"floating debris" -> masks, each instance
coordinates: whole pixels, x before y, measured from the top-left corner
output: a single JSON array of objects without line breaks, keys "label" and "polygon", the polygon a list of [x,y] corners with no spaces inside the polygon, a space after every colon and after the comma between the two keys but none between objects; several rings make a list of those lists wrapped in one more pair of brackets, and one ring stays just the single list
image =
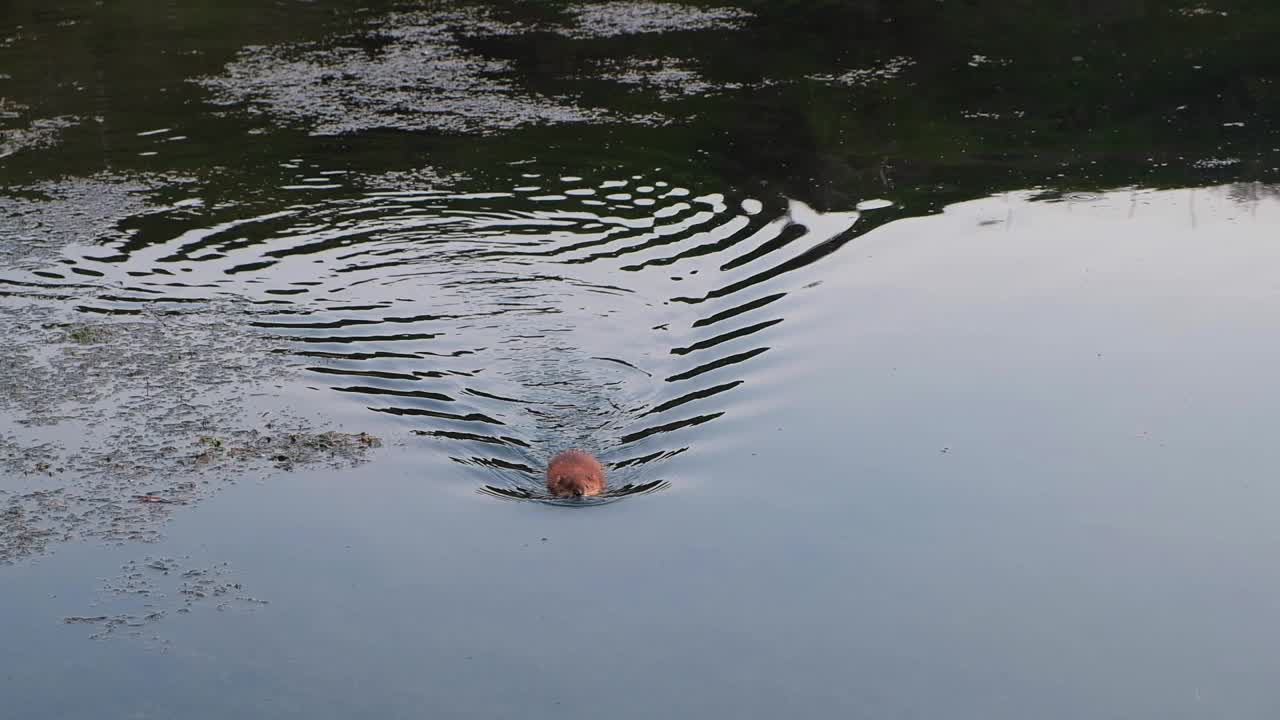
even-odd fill
[{"label": "floating debris", "polygon": [[150,542],[160,539],[160,528],[174,510],[197,503],[238,477],[321,463],[347,467],[361,461],[382,442],[369,434],[328,432],[282,410],[251,418],[246,408],[249,393],[292,373],[291,367],[269,351],[269,343],[236,320],[238,305],[202,307],[202,314],[84,322],[73,309],[52,307],[37,300],[8,299],[0,320],[0,331],[11,340],[0,373],[0,468],[8,477],[0,487],[0,565],[47,552],[56,544],[69,541]]},{"label": "floating debris", "polygon": [[314,433],[299,431],[276,433],[267,433],[257,430],[235,432],[224,437],[201,436],[196,443],[200,449],[190,460],[197,465],[207,465],[221,461],[258,460],[266,459],[281,465],[306,464],[326,461],[338,465],[361,460],[366,450],[383,446],[381,439],[366,433],[345,433],[333,431]]},{"label": "floating debris", "polygon": [[150,503],[174,503],[178,501],[171,500],[154,495],[137,495],[133,498],[139,502]]},{"label": "floating debris", "polygon": [[[0,158],[4,158],[23,151],[50,147],[56,144],[61,131],[79,124],[79,119],[72,116],[34,119],[26,127],[5,129],[0,129]],[[0,98],[0,119],[17,117],[16,109],[26,109],[16,104],[6,104]]]},{"label": "floating debris", "polygon": [[561,34],[580,39],[613,37],[634,34],[705,30],[731,30],[740,28],[754,15],[746,10],[730,7],[708,8],[672,3],[633,1],[620,1],[575,5],[566,9],[575,21],[572,26],[560,29]]},{"label": "floating debris", "polygon": [[64,335],[66,341],[84,345],[99,343],[104,341],[109,336],[110,330],[106,325],[76,324],[67,328]]},{"label": "floating debris", "polygon": [[681,97],[702,96],[741,89],[743,84],[730,82],[715,83],[708,80],[681,59],[672,57],[637,59],[606,59],[601,62],[599,68],[601,76],[622,84],[634,86],[655,92],[662,100],[673,100]]},{"label": "floating debris", "polygon": [[890,59],[878,65],[870,67],[850,70],[838,75],[822,74],[809,76],[810,79],[849,87],[866,87],[879,82],[884,82],[895,78],[916,63],[913,59],[903,56],[898,56]]},{"label": "floating debris", "polygon": [[[111,606],[120,611],[109,614],[75,615],[62,618],[64,623],[94,625],[99,629],[90,638],[102,639],[113,635],[122,628],[130,628],[129,637],[142,636],[142,629],[174,614],[186,614],[210,604],[220,612],[234,609],[249,610],[270,603],[247,595],[241,583],[232,577],[230,564],[224,562],[205,567],[183,569],[190,558],[149,557],[125,563],[119,575],[104,582],[100,589],[101,599],[95,604]],[[175,581],[163,579],[182,570]]]},{"label": "floating debris", "polygon": [[[247,48],[217,76],[199,78],[194,82],[211,91],[216,105],[239,106],[306,125],[315,135],[337,135],[381,128],[487,134],[531,125],[594,122],[612,119],[605,111],[576,106],[569,98],[536,95],[519,89],[507,76],[515,76],[509,62],[476,56],[462,47],[463,38],[476,35],[511,35],[525,28],[498,21],[476,9],[470,11],[394,13],[370,22],[351,36],[318,43]],[[377,44],[376,52],[364,49]]]}]

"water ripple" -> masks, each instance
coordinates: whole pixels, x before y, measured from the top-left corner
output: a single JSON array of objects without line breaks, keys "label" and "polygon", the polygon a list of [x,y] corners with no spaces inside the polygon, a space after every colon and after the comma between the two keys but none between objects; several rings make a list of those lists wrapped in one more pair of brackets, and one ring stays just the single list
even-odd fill
[{"label": "water ripple", "polygon": [[508,187],[474,188],[468,191],[334,193],[278,210],[238,218],[184,205],[151,216],[123,235],[69,252],[59,265],[0,276],[4,294],[41,298],[76,293],[83,312],[117,315],[199,313],[211,303],[231,296],[244,301],[244,324],[278,345],[277,353],[295,358],[311,380],[399,426],[428,452],[444,452],[474,476],[484,493],[500,498],[548,500],[539,471],[551,454],[570,445],[595,451],[610,470],[610,490],[597,503],[663,489],[662,462],[688,450],[743,401],[737,392],[761,372],[752,362],[766,352],[786,350],[786,297],[810,280],[804,270],[841,247],[868,224],[858,212],[820,214],[802,204],[703,192],[658,177],[586,178],[525,173]]}]

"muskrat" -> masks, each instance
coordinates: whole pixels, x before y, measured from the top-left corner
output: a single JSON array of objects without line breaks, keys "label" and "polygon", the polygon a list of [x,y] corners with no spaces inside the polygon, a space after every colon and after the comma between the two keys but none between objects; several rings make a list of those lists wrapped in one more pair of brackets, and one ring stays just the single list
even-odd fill
[{"label": "muskrat", "polygon": [[591,454],[585,451],[575,449],[562,452],[553,457],[548,464],[546,472],[546,481],[548,489],[553,496],[570,497],[593,496],[603,493],[605,486],[605,472],[600,462]]}]

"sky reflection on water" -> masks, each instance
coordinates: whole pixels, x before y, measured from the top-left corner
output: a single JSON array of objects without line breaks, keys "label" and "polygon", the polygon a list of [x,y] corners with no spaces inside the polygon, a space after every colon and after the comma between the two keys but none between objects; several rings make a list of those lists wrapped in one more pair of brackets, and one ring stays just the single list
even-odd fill
[{"label": "sky reflection on water", "polygon": [[[1267,632],[1280,590],[1264,566],[1280,544],[1269,422],[1275,403],[1280,206],[1274,145],[1273,8],[1242,2],[1186,9],[1141,3],[1012,5],[918,2],[717,7],[654,3],[367,6],[283,3],[247,18],[241,9],[70,4],[53,12],[24,1],[0,11],[0,324],[8,341],[0,381],[0,589],[6,611],[0,689],[15,717],[650,717],[1273,718],[1276,652]],[[538,475],[547,456],[566,445],[589,446],[611,467],[612,501],[571,508],[545,502]]]}]

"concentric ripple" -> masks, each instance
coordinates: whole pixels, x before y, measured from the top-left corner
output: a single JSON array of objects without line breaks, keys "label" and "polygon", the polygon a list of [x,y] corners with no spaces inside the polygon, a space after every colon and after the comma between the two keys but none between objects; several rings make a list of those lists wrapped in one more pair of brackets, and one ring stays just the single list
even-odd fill
[{"label": "concentric ripple", "polygon": [[251,308],[246,321],[305,366],[309,384],[323,387],[401,425],[431,451],[442,452],[475,472],[484,492],[498,497],[549,501],[539,474],[548,457],[566,446],[596,451],[610,471],[610,491],[599,502],[664,488],[661,461],[688,451],[737,405],[737,390],[757,380],[761,356],[786,351],[785,317],[788,293],[810,282],[809,266],[892,213],[820,213],[798,202],[727,196],[644,175],[593,178],[525,172],[500,188],[442,191],[356,192],[326,174],[298,184],[307,200],[253,216],[229,217],[182,202],[119,239],[69,252],[61,263],[35,272],[0,277],[0,291],[9,295],[78,298],[82,312],[115,315],[198,312],[210,301],[234,296]]}]

